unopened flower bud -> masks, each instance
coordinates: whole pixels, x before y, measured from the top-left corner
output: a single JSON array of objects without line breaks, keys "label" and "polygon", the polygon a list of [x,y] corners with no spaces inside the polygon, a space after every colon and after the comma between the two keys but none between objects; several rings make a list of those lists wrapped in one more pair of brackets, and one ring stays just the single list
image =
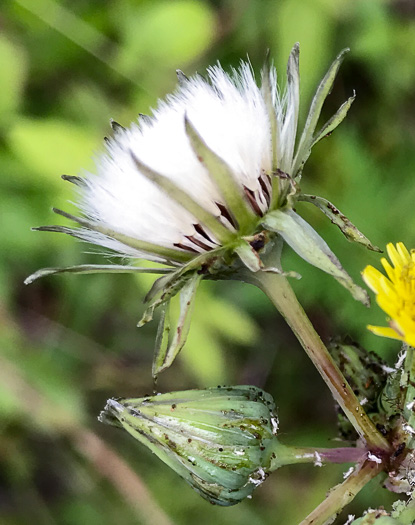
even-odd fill
[{"label": "unopened flower bud", "polygon": [[[378,355],[373,352],[369,352],[355,342],[342,342],[336,341],[330,344],[329,348],[332,355],[344,376],[350,385],[365,411],[382,429],[386,427],[384,419],[379,413],[379,397],[387,381],[388,372],[390,369],[382,359]],[[357,439],[357,434],[350,422],[339,408],[338,415],[339,427],[341,434],[344,439],[351,440]]]},{"label": "unopened flower bud", "polygon": [[279,449],[283,457],[286,448],[278,443],[276,436],[278,421],[274,414],[275,406],[270,395],[253,386],[214,387],[206,390],[192,390],[162,394],[144,398],[126,399],[110,399],[99,417],[99,421],[123,428],[145,445],[183,478],[206,499],[212,503],[227,506],[235,504],[251,494],[255,488],[265,480],[271,469],[284,462],[284,458],[279,458]]}]

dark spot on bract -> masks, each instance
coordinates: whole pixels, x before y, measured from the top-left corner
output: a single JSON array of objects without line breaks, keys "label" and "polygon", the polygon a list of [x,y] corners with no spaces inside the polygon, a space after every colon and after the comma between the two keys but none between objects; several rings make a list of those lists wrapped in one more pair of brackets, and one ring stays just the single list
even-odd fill
[{"label": "dark spot on bract", "polygon": [[407,445],[403,442],[399,444],[393,454],[393,457],[396,458],[402,454],[406,446]]}]

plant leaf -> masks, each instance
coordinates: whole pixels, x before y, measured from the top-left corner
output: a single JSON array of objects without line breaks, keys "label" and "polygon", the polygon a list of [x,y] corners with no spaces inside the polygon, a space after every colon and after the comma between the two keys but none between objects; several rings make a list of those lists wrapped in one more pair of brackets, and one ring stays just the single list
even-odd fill
[{"label": "plant leaf", "polygon": [[161,307],[161,313],[156,336],[154,354],[152,368],[152,374],[155,379],[162,368],[164,359],[165,359],[169,346],[169,339],[171,327],[170,318],[170,303],[167,303]]},{"label": "plant leaf", "polygon": [[293,176],[295,176],[291,172],[294,149],[296,138],[298,119],[300,96],[299,53],[299,45],[297,42],[293,47],[290,54],[287,66],[287,103],[286,114],[283,128],[288,128],[288,132],[284,133],[288,147],[285,148],[284,155],[278,167],[283,171],[288,173]]},{"label": "plant leaf", "polygon": [[37,271],[32,274],[25,279],[24,284],[28,285],[32,283],[36,280],[42,277],[64,273],[86,274],[103,273],[137,273],[164,274],[169,273],[175,270],[175,268],[151,268],[120,265],[78,265],[74,266],[57,268],[44,268]]},{"label": "plant leaf", "polygon": [[86,180],[78,176],[74,176],[66,175],[65,174],[60,177],[65,181],[69,182],[75,185],[81,187],[85,187],[86,185]]},{"label": "plant leaf", "polygon": [[355,92],[352,97],[351,97],[341,105],[337,112],[330,118],[316,134],[313,138],[313,141],[310,147],[310,151],[313,146],[323,138],[331,134],[336,127],[343,121],[356,97]]},{"label": "plant leaf", "polygon": [[308,223],[292,210],[283,211],[281,210],[276,210],[266,215],[263,221],[263,225],[270,230],[280,234],[296,253],[306,261],[331,275],[350,292],[355,299],[363,303],[364,305],[369,306],[369,299],[366,291],[356,285],[346,271],[342,267],[340,262],[335,255],[330,249],[326,243]]},{"label": "plant leaf", "polygon": [[250,244],[247,241],[243,240],[234,250],[238,255],[244,264],[250,271],[255,272],[259,271],[264,267],[258,254]]},{"label": "plant leaf", "polygon": [[314,133],[321,111],[323,105],[326,98],[330,92],[336,76],[345,55],[350,50],[346,48],[337,56],[319,85],[310,106],[309,113],[303,130],[294,161],[291,176],[296,178],[301,172],[302,168],[310,153],[311,148],[314,141]]},{"label": "plant leaf", "polygon": [[330,202],[326,199],[314,195],[300,194],[297,200],[308,202],[313,204],[321,210],[330,220],[334,224],[338,227],[349,241],[361,244],[370,250],[377,252],[383,252],[380,248],[372,244],[366,236],[357,229],[357,227]]},{"label": "plant leaf", "polygon": [[191,271],[183,273],[181,268],[159,278],[154,283],[145,298],[145,300],[148,306],[137,326],[141,327],[148,322],[152,320],[154,311],[157,307],[165,303],[175,296],[193,275]]},{"label": "plant leaf", "polygon": [[179,86],[186,86],[189,81],[189,79],[182,70],[178,69],[177,68],[176,73]]},{"label": "plant leaf", "polygon": [[[261,72],[261,77],[262,81],[261,90],[265,103],[270,124],[271,146],[271,150],[273,155],[272,162],[272,167],[273,171],[277,169],[279,160],[280,134],[279,125],[276,113],[275,102],[273,99],[273,93],[276,89],[276,86],[272,87],[272,82],[277,82],[272,76],[272,67],[269,50],[268,50],[264,65]],[[273,196],[274,194],[274,187],[273,189]]]},{"label": "plant leaf", "polygon": [[162,318],[163,326],[159,328],[156,341],[156,349],[153,364],[153,376],[155,377],[161,372],[171,366],[174,360],[185,344],[188,333],[190,328],[191,316],[193,310],[196,293],[199,284],[203,276],[194,273],[184,286],[180,289],[180,312],[178,320],[173,331],[171,329],[171,321],[169,316],[163,313]]}]

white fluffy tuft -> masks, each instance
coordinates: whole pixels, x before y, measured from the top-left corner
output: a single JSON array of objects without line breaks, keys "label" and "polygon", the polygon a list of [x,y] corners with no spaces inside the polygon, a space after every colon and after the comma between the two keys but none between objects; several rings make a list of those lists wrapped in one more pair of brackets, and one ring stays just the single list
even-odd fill
[{"label": "white fluffy tuft", "polygon": [[[87,174],[85,186],[80,188],[81,200],[79,206],[86,217],[110,230],[141,240],[171,248],[177,243],[186,244],[186,236],[197,235],[194,226],[198,221],[139,172],[131,156],[131,152],[143,163],[152,169],[169,178],[188,193],[195,201],[216,216],[220,217],[220,211],[216,203],[224,204],[217,188],[204,167],[195,156],[185,132],[184,120],[185,114],[208,146],[228,164],[235,178],[241,185],[253,191],[261,209],[266,212],[266,204],[258,179],[262,172],[271,173],[272,146],[270,135],[270,124],[264,100],[249,64],[243,63],[228,76],[219,65],[208,68],[208,81],[198,76],[193,77],[165,100],[160,102],[150,121],[144,120],[124,131],[118,131],[115,138],[109,142],[106,153],[97,160],[97,174]],[[127,248],[120,242],[92,231],[81,234],[84,239],[131,256],[141,256],[140,252]],[[284,107],[277,90],[275,69],[271,68],[271,76],[274,101],[282,132]],[[280,137],[279,149],[284,145],[284,139]]]}]

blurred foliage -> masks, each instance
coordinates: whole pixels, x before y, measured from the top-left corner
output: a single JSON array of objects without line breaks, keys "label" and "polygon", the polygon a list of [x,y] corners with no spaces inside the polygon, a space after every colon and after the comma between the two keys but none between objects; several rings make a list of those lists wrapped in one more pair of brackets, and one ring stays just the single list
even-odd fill
[{"label": "blurred foliage", "polygon": [[[329,117],[355,89],[358,96],[347,118],[333,136],[317,146],[306,167],[302,184],[304,191],[321,195],[334,202],[376,245],[400,241],[414,247],[415,157],[415,11],[412,0],[237,0],[99,0],[7,0],[0,9],[0,198],[0,371],[0,456],[1,474],[0,521],[6,525],[51,525],[161,523],[148,517],[151,504],[144,498],[130,499],[117,484],[116,467],[108,474],[110,452],[97,445],[98,458],[83,449],[77,436],[82,431],[100,437],[133,467],[173,524],[259,524],[274,523],[295,524],[321,500],[329,487],[341,480],[342,467],[289,467],[274,474],[252,499],[228,510],[209,506],[154,457],[128,437],[95,422],[108,397],[116,395],[140,396],[152,391],[151,363],[156,324],[138,330],[134,327],[143,310],[142,298],[149,285],[149,277],[115,276],[55,276],[25,288],[22,279],[40,267],[103,261],[97,250],[58,235],[29,232],[31,226],[54,223],[51,206],[64,207],[75,196],[58,175],[93,168],[93,155],[102,150],[101,137],[108,133],[110,117],[126,125],[175,87],[175,68],[192,74],[219,60],[226,69],[248,55],[256,72],[269,48],[283,80],[288,52],[296,40],[301,42],[302,117],[315,85],[334,56],[344,47],[351,48],[324,111]],[[242,283],[205,283],[201,286],[188,343],[175,365],[160,377],[157,388],[162,391],[227,383],[253,383],[274,395],[280,414],[282,441],[325,447],[336,434],[333,405],[327,390],[283,322],[260,292]],[[376,338],[364,329],[367,323],[382,324],[385,316],[375,307],[369,310],[354,302],[347,292],[326,275],[306,265],[286,249],[284,268],[299,271],[304,277],[293,285],[323,339],[347,334],[392,363],[399,348],[396,342]],[[301,202],[301,211],[324,237],[356,280],[365,264],[379,265],[378,256],[350,243],[318,211]],[[360,515],[363,509],[389,503],[392,498],[374,481],[347,511]]]}]

